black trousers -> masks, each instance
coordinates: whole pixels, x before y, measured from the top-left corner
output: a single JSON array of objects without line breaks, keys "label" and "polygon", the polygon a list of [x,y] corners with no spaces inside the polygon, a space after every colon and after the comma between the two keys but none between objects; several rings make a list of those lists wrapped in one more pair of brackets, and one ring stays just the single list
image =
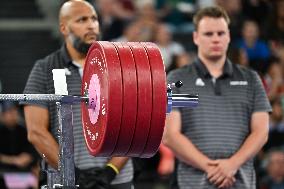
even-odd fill
[{"label": "black trousers", "polygon": [[129,183],[125,183],[119,184],[111,185],[111,188],[109,189],[134,189],[133,183],[131,182],[127,182]]}]

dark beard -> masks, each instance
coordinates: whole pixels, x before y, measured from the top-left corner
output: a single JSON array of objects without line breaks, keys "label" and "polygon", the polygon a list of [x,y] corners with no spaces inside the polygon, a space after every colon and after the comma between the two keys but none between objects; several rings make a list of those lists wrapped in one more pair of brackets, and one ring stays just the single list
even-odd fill
[{"label": "dark beard", "polygon": [[89,49],[92,44],[89,44],[84,42],[78,37],[74,35],[72,36],[73,40],[73,45],[76,50],[81,53],[85,55],[87,55],[87,53]]},{"label": "dark beard", "polygon": [[[91,42],[91,44],[85,43],[82,39],[77,36],[72,32],[71,32],[69,36],[72,42],[73,47],[79,52],[85,55],[87,55],[89,49],[92,44]],[[99,40],[99,37],[101,36],[97,35],[96,39]]]}]

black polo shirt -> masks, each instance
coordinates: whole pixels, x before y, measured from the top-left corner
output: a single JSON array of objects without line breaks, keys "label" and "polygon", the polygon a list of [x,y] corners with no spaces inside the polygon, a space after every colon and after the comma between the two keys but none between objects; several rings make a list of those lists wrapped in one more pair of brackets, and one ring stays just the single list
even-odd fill
[{"label": "black polo shirt", "polygon": [[[199,96],[199,105],[195,108],[180,108],[182,119],[182,133],[187,136],[200,151],[210,158],[215,159],[229,158],[239,149],[247,137],[250,133],[250,123],[251,117],[254,112],[270,112],[271,108],[261,81],[256,72],[239,66],[227,60],[224,65],[223,74],[214,80],[203,63],[198,59],[191,64],[182,68],[170,72],[168,76],[168,82],[175,82],[180,80],[184,83],[183,87],[174,90],[177,93],[197,93]],[[216,188],[207,181],[205,173],[181,162],[178,168],[178,180],[180,189],[193,189]],[[236,182],[233,188],[251,189],[255,189],[255,173],[253,167],[253,162],[251,159],[241,167],[236,175]]]}]

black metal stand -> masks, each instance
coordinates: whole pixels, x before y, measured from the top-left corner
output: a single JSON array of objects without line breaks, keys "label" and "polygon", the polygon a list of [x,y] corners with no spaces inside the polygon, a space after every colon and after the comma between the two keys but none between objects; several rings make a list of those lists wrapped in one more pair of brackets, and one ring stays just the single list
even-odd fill
[{"label": "black metal stand", "polygon": [[[58,114],[59,126],[59,162],[58,171],[48,166],[45,170],[47,173],[47,185],[41,186],[41,189],[53,189],[57,188],[70,189],[76,189],[78,186],[75,185],[75,174],[74,151],[73,120],[72,103],[78,103],[84,101],[88,102],[88,97],[62,95],[50,94],[0,94],[0,100],[21,101],[43,101],[56,102]],[[178,94],[172,94],[172,87],[181,87],[182,83],[180,81],[172,84],[168,84],[167,89],[167,113],[171,112],[173,107],[196,107],[198,103],[198,95]]]}]

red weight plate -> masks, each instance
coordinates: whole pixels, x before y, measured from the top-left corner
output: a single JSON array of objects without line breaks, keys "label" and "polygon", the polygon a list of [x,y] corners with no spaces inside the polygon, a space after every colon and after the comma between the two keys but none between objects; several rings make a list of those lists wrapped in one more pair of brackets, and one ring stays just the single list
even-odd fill
[{"label": "red weight plate", "polygon": [[163,61],[158,47],[153,43],[147,42],[145,43],[141,43],[144,47],[148,55],[149,60],[151,69],[153,90],[153,104],[152,111],[151,126],[146,145],[143,151],[140,156],[143,157],[150,157],[154,155],[157,151],[161,142],[162,137],[164,129],[166,114],[167,105],[166,82],[166,76]]},{"label": "red weight plate", "polygon": [[136,69],[134,59],[132,52],[130,48],[127,44],[118,42],[111,43],[115,46],[119,56],[122,70],[123,95],[123,100],[122,117],[119,136],[114,152],[113,151],[112,156],[124,156],[128,151],[131,145],[132,139],[134,135],[136,121],[137,109],[137,84]]},{"label": "red weight plate", "polygon": [[89,89],[98,88],[95,92],[90,90],[92,103],[96,105],[89,106],[83,102],[81,104],[83,129],[85,140],[89,151],[91,155],[102,156],[109,156],[113,151],[117,141],[119,134],[121,120],[122,104],[122,82],[121,69],[118,55],[114,46],[109,42],[95,42],[90,48],[87,55],[84,70],[82,81],[82,87],[81,92],[84,96]]},{"label": "red weight plate", "polygon": [[135,131],[131,146],[127,154],[125,155],[135,157],[139,157],[143,150],[146,144],[150,128],[151,117],[152,107],[152,81],[150,67],[147,55],[145,50],[140,43],[130,43],[132,42],[126,44],[130,46],[135,61],[137,76],[138,89],[138,93],[137,98],[138,96],[137,114]]}]

